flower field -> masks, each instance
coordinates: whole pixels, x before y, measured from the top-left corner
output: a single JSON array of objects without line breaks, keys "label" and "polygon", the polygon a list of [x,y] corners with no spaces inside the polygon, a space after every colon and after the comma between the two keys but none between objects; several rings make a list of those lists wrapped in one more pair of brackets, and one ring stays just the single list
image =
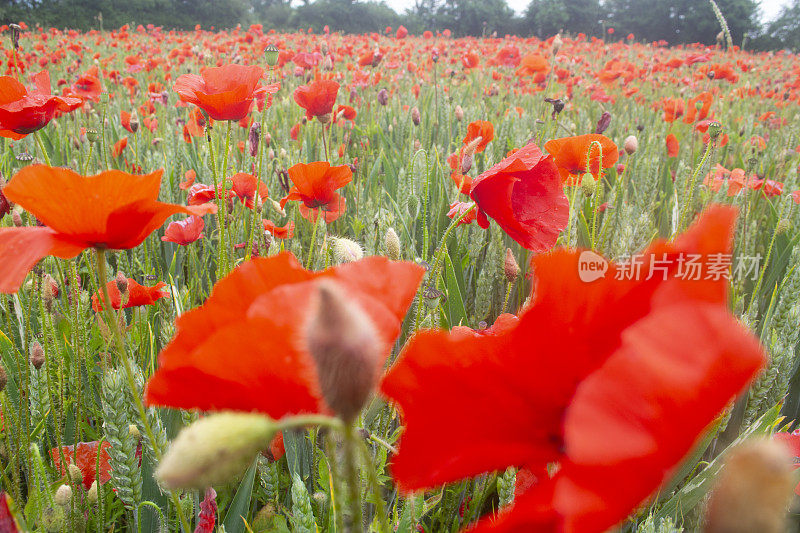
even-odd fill
[{"label": "flower field", "polygon": [[84,33],[15,26],[1,28],[0,139],[0,531],[395,532],[782,532],[796,522],[794,466],[800,453],[800,360],[796,355],[800,317],[800,250],[796,204],[800,202],[800,63],[794,54],[743,52],[722,34],[718,45],[675,47],[609,34],[606,40],[578,36],[454,38],[448,32],[411,35],[402,27],[371,35],[277,33],[261,26],[182,32],[142,26]]}]

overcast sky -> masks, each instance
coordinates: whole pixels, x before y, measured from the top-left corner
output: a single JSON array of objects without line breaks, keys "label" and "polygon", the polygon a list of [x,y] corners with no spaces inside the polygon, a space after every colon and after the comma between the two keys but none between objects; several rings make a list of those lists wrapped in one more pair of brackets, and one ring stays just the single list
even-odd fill
[{"label": "overcast sky", "polygon": [[[772,20],[780,11],[783,6],[788,4],[791,0],[761,0],[760,5],[765,20]],[[389,6],[399,13],[403,13],[409,7],[413,6],[414,0],[385,0]],[[518,13],[523,12],[531,0],[507,0],[510,7]]]}]

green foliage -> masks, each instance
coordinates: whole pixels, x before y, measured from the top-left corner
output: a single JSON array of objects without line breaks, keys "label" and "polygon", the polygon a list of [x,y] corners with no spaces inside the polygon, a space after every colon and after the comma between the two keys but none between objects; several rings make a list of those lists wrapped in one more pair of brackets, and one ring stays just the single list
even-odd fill
[{"label": "green foliage", "polygon": [[588,35],[599,35],[602,31],[602,26],[600,22],[603,17],[603,9],[600,4],[599,0],[531,0],[524,14],[519,30],[524,33],[530,33],[544,38],[554,35],[563,30],[573,33],[584,33]]}]

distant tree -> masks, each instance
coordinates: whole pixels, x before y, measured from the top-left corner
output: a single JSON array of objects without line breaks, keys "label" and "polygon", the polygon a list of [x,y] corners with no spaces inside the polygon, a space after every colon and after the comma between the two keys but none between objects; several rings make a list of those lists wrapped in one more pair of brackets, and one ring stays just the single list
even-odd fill
[{"label": "distant tree", "polygon": [[763,49],[789,49],[795,52],[800,51],[800,0],[794,0],[792,3],[784,7],[777,18],[768,24],[762,33],[752,44],[754,48]]},{"label": "distant tree", "polygon": [[525,34],[532,34],[541,38],[547,38],[556,34],[562,30],[575,34],[580,33],[591,35],[599,35],[602,31],[601,21],[604,12],[599,0],[532,0],[528,5],[520,25],[520,31]]},{"label": "distant tree", "polygon": [[[632,33],[640,38],[651,41],[664,40],[671,44],[698,42],[708,44],[714,44],[721,27],[708,0],[608,0],[605,5],[608,15],[608,23],[621,35]],[[726,20],[735,44],[741,44],[744,34],[758,29],[758,6],[756,0],[717,0],[716,2]]]},{"label": "distant tree", "polygon": [[487,35],[496,32],[500,35],[514,32],[515,28],[514,20],[514,13],[505,0],[446,0],[437,10],[437,20],[439,25],[449,29],[456,35],[472,35],[476,36]]},{"label": "distant tree", "polygon": [[297,6],[291,24],[296,27],[301,28],[311,27],[320,32],[327,25],[333,31],[338,31],[354,33],[381,32],[388,26],[394,27],[400,24],[402,18],[384,3],[370,2],[372,1],[362,2],[355,0],[319,0],[305,5]]}]

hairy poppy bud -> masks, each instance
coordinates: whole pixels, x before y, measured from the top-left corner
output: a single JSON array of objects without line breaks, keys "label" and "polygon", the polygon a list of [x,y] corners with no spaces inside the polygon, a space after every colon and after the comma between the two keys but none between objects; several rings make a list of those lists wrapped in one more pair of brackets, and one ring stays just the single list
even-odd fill
[{"label": "hairy poppy bud", "polygon": [[95,504],[98,500],[98,487],[97,480],[94,480],[91,485],[87,493],[87,499],[90,504]]},{"label": "hairy poppy bud", "polygon": [[73,463],[69,463],[67,470],[67,474],[69,478],[72,482],[76,484],[81,483],[83,479],[83,475],[79,467]]},{"label": "hairy poppy bud", "polygon": [[249,153],[251,157],[255,157],[258,152],[261,130],[261,126],[260,122],[254,122],[251,126],[249,130],[248,137],[248,141]]},{"label": "hairy poppy bud", "polygon": [[419,125],[421,121],[421,118],[419,109],[415,106],[411,110],[410,114],[412,121],[415,126]]},{"label": "hairy poppy bud", "polygon": [[384,244],[387,255],[388,258],[392,260],[399,260],[401,255],[401,244],[397,234],[393,228],[389,228],[386,232],[384,238]]},{"label": "hairy poppy bud", "polygon": [[278,63],[280,53],[278,48],[271,44],[266,47],[264,53],[265,57],[265,61],[268,66],[273,67]]},{"label": "hairy poppy bud", "polygon": [[[462,174],[466,174],[471,168],[474,161],[474,158],[471,152],[464,154],[461,160],[461,164],[460,169]],[[480,139],[480,137],[477,138]]]},{"label": "hairy poppy bud", "polygon": [[587,196],[592,196],[595,192],[597,187],[594,178],[589,172],[583,175],[580,186],[583,193]]},{"label": "hairy poppy bud", "polygon": [[638,140],[635,136],[631,135],[624,140],[623,148],[628,155],[632,155],[634,153],[638,150]]},{"label": "hairy poppy bud", "polygon": [[49,506],[43,509],[40,514],[40,521],[39,525],[48,533],[62,531],[65,525],[66,513],[63,507],[55,505],[57,506]]},{"label": "hairy poppy bud", "polygon": [[30,347],[29,361],[34,368],[37,369],[41,368],[45,361],[45,354],[42,345],[38,341],[34,341]]},{"label": "hairy poppy bud", "polygon": [[68,505],[72,497],[73,492],[71,486],[63,484],[58,487],[54,496],[54,500],[57,505],[64,506]]},{"label": "hairy poppy bud", "polygon": [[127,295],[128,289],[128,280],[124,273],[120,271],[116,273],[115,282],[116,286],[120,293],[123,297]]},{"label": "hairy poppy bud", "polygon": [[455,117],[458,122],[461,122],[464,118],[464,112],[461,106],[460,105],[456,105],[454,112]]},{"label": "hairy poppy bud", "polygon": [[162,485],[169,490],[180,488],[205,488],[216,484],[229,482],[232,478],[244,471],[259,451],[267,447],[276,430],[274,421],[263,415],[247,413],[230,413],[211,414],[195,422],[180,432],[173,442],[156,470],[155,475]]},{"label": "hairy poppy bud", "polygon": [[718,476],[707,508],[705,533],[745,533],[757,531],[763,533],[777,533],[785,531],[785,514],[793,489],[792,462],[791,455],[782,443],[772,440],[753,440],[739,445],[730,451],[721,472]]},{"label": "hairy poppy bud", "polygon": [[520,273],[520,268],[515,258],[511,249],[507,248],[506,254],[504,262],[504,273],[506,280],[510,283],[516,280]]},{"label": "hairy poppy bud", "polygon": [[336,260],[339,264],[350,262],[357,261],[363,258],[363,251],[361,247],[357,242],[343,238],[333,238],[333,253]]},{"label": "hairy poppy bud", "polygon": [[600,134],[607,130],[610,124],[612,116],[608,111],[604,111],[601,116],[597,124],[596,128],[595,133]]},{"label": "hairy poppy bud", "polygon": [[323,280],[318,283],[318,292],[311,319],[308,324],[306,337],[309,351],[316,365],[321,394],[327,405],[343,420],[349,423],[356,417],[375,387],[381,367],[383,346],[375,327],[364,311],[349,299],[342,288],[333,281]]},{"label": "hairy poppy bud", "polygon": [[555,36],[555,37],[552,43],[552,52],[554,56],[557,55],[563,45],[563,41],[560,33]]},{"label": "hairy poppy bud", "polygon": [[130,119],[129,125],[132,132],[133,134],[137,133],[140,124],[138,114],[134,111]]},{"label": "hairy poppy bud", "polygon": [[377,99],[380,105],[385,106],[388,104],[389,96],[388,91],[385,89],[381,89],[378,93],[377,95]]}]

